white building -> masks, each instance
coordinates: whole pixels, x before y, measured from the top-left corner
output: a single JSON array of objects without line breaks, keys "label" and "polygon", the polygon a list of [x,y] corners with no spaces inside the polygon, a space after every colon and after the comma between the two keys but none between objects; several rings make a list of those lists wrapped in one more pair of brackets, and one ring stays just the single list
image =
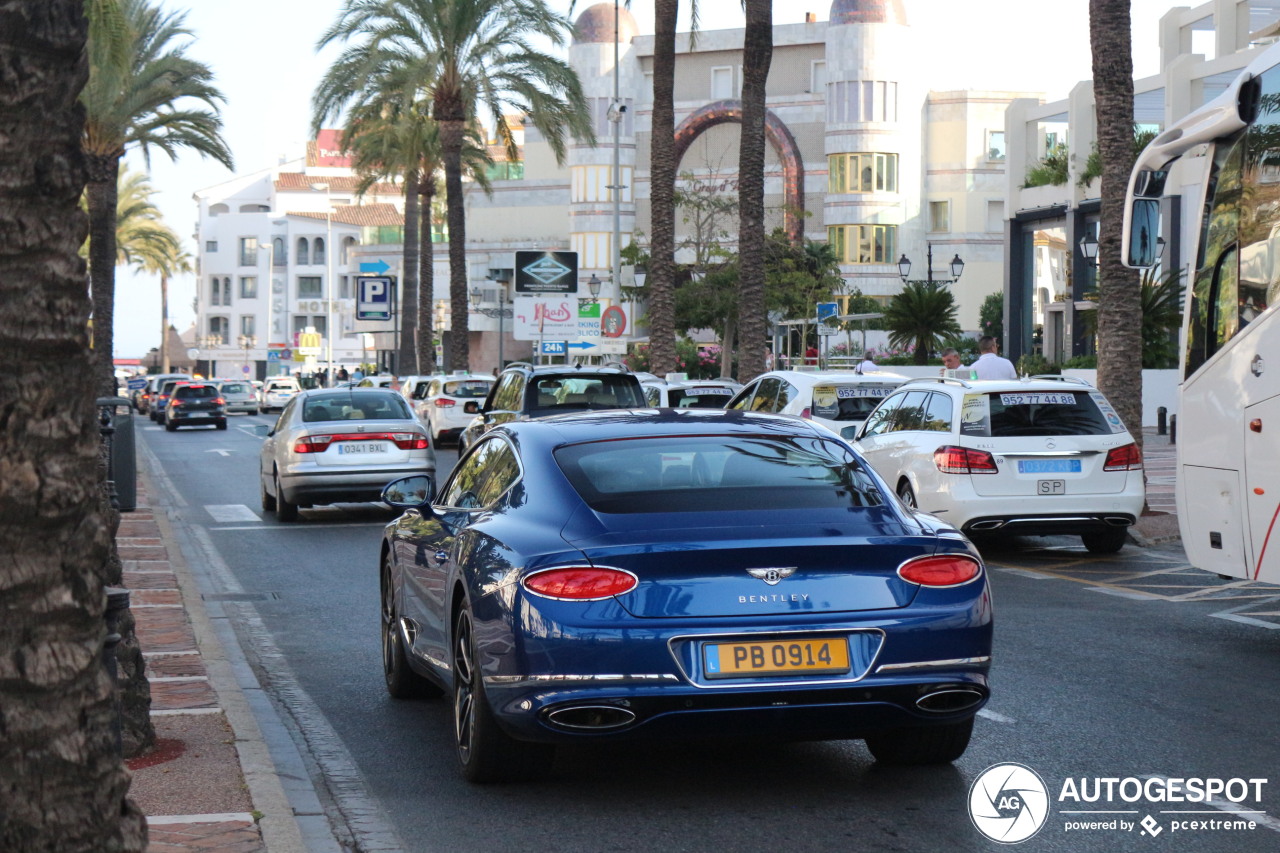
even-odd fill
[{"label": "white building", "polygon": [[[767,102],[770,150],[766,162],[766,226],[835,246],[847,288],[887,300],[902,287],[899,260],[911,260],[910,278],[951,281],[950,261],[963,259],[964,275],[955,285],[962,328],[977,329],[979,305],[1004,281],[1005,109],[1012,102],[1027,103],[1028,93],[931,90],[930,65],[918,62],[907,15],[909,0],[834,0],[828,21],[776,26]],[[362,200],[353,195],[355,181],[327,136],[309,151],[307,159],[234,179],[198,193],[200,253],[198,332],[222,374],[251,361],[260,375],[267,368],[268,344],[294,345],[294,334],[312,329],[325,336],[339,365],[371,361],[370,352],[391,349],[388,331],[369,347],[355,318],[354,279],[362,263],[397,267],[399,213],[404,205],[394,186],[383,186]],[[499,280],[509,279],[518,250],[573,250],[579,254],[579,296],[592,276],[604,281],[601,299],[622,304],[625,295],[611,277],[615,247],[650,231],[649,152],[651,143],[653,36],[640,36],[630,12],[606,1],[582,11],[569,58],[581,76],[598,144],[572,144],[565,167],[557,166],[547,144],[530,124],[523,133],[519,163],[502,163],[490,196],[471,186],[466,202],[469,276],[481,299],[469,318],[473,368],[492,368],[497,362],[499,324],[504,324],[504,358],[529,357],[531,343],[511,339],[511,326],[499,319]],[[743,31],[710,30],[678,39],[675,102],[680,171],[732,194],[736,187]],[[437,329],[450,327],[447,263],[443,249],[436,254],[434,300]],[[691,235],[677,216],[677,244]],[[620,176],[613,175],[615,125]],[[258,248],[270,239],[274,253]]]},{"label": "white building", "polygon": [[[1082,255],[1081,238],[1096,231],[1100,205],[1098,178],[1089,179],[1089,157],[1097,142],[1092,80],[1077,84],[1066,99],[1049,103],[1028,99],[1014,102],[1007,112],[1008,222],[1005,294],[1005,351],[1010,358],[1037,351],[1056,364],[1093,350],[1080,314],[1094,307],[1084,296],[1095,288],[1095,267]],[[1273,43],[1280,32],[1280,3],[1275,0],[1212,0],[1197,6],[1173,8],[1159,21],[1160,73],[1133,81],[1135,122],[1142,128],[1160,129],[1218,96],[1251,60],[1256,50]],[[1163,219],[1165,248],[1161,263],[1166,269],[1188,269],[1193,264],[1201,214],[1193,198],[1166,197]],[[1028,171],[1059,145],[1068,152],[1065,184],[1024,187]],[[1204,158],[1183,157],[1169,185],[1201,184]],[[1135,40],[1149,35],[1135,32]]]}]

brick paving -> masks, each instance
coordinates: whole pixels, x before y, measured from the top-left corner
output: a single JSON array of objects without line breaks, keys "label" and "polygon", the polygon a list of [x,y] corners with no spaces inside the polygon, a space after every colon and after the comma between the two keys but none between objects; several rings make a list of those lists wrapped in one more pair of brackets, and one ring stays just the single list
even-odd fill
[{"label": "brick paving", "polygon": [[[131,592],[131,609],[136,622],[136,632],[147,663],[153,714],[158,719],[175,719],[171,716],[219,712],[218,698],[209,681],[195,636],[182,603],[181,593],[144,484],[139,482],[137,511],[125,514],[117,535],[117,545],[123,564],[123,583]],[[199,815],[148,815],[149,853],[191,853],[195,851],[218,851],[222,853],[256,853],[266,850],[259,828],[249,814],[221,814]],[[158,764],[159,772],[166,773],[178,766],[176,762],[169,768]],[[180,780],[169,778],[170,785]]]}]

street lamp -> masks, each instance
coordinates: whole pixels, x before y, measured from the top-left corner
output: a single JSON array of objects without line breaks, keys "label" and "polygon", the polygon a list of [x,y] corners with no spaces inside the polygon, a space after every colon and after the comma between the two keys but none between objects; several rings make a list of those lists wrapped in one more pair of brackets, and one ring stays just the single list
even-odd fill
[{"label": "street lamp", "polygon": [[[953,283],[961,277],[965,264],[957,252],[949,264],[951,279],[949,283]],[[897,265],[901,279],[906,283],[912,263],[903,253]],[[927,272],[926,279],[929,284],[934,284],[933,270],[932,249],[931,243],[927,243]]]},{"label": "street lamp", "polygon": [[[211,334],[197,337],[196,343],[199,350],[212,350],[222,345],[222,335]],[[208,353],[209,370],[208,371],[210,380],[216,376],[216,362],[214,358],[215,353]]]},{"label": "street lamp", "polygon": [[588,288],[593,302],[597,302],[601,290],[602,282],[593,272],[588,281]]},{"label": "street lamp", "polygon": [[498,369],[495,373],[501,372],[504,366],[504,354],[505,318],[511,315],[511,309],[506,307],[507,299],[506,287],[509,280],[507,273],[503,271],[495,274],[490,280],[498,285],[497,309],[481,307],[482,292],[479,287],[471,287],[470,294],[473,310],[489,318],[497,317],[499,336],[498,350],[499,364]]},{"label": "street lamp", "polygon": [[330,184],[326,182],[317,182],[310,185],[313,190],[326,192],[326,241],[325,245],[326,273],[325,283],[326,303],[326,331],[325,335],[326,351],[326,383],[331,383],[333,375],[333,339],[334,335],[333,312],[333,261],[332,216],[333,210]]},{"label": "street lamp", "polygon": [[247,376],[251,375],[252,370],[249,363],[249,350],[256,347],[257,341],[256,336],[252,335],[242,334],[238,338],[238,342],[240,346],[244,351],[244,366],[243,373]]},{"label": "street lamp", "polygon": [[1084,258],[1091,263],[1096,261],[1098,250],[1098,241],[1091,231],[1086,231],[1079,241],[1079,246]]}]

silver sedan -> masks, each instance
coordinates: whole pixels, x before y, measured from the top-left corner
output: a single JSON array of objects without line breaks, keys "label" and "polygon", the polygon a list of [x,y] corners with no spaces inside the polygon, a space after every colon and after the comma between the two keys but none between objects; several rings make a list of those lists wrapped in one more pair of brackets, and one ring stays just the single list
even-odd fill
[{"label": "silver sedan", "polygon": [[378,501],[386,483],[403,476],[435,472],[435,455],[426,427],[416,418],[404,397],[391,389],[313,389],[292,397],[267,436],[260,453],[260,484],[262,507],[283,522],[297,521],[299,509],[326,503]]}]

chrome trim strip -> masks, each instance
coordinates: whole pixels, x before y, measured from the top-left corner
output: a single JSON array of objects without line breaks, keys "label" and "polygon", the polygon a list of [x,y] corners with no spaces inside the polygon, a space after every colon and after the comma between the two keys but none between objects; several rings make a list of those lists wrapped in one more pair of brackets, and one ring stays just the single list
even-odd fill
[{"label": "chrome trim strip", "polygon": [[484,676],[485,685],[506,686],[561,684],[609,684],[679,682],[679,678],[673,674],[548,674],[544,675],[506,675]]},{"label": "chrome trim strip", "polygon": [[964,658],[892,664],[885,664],[876,668],[876,673],[928,668],[934,668],[982,664],[991,662],[991,656],[979,656]]},{"label": "chrome trim strip", "polygon": [[1017,458],[1018,457],[1066,457],[1091,456],[1100,454],[1102,450],[1047,450],[1045,451],[995,451],[994,455]]},{"label": "chrome trim strip", "polygon": [[[858,682],[871,673],[880,654],[883,650],[886,633],[882,628],[839,628],[792,630],[782,629],[709,633],[705,634],[684,634],[671,637],[667,640],[668,651],[688,683],[700,689],[728,689],[793,687],[820,684],[846,684]],[[880,635],[880,642],[875,654],[863,672],[839,677],[821,677],[813,676],[793,681],[770,681],[764,680],[749,682],[743,679],[729,679],[714,682],[695,679],[686,670],[674,647],[674,643],[686,641],[696,643],[722,638],[727,638],[740,642],[754,642],[753,636],[774,636],[789,637],[815,634],[834,636],[839,635],[846,636],[861,633],[874,633]]]}]

